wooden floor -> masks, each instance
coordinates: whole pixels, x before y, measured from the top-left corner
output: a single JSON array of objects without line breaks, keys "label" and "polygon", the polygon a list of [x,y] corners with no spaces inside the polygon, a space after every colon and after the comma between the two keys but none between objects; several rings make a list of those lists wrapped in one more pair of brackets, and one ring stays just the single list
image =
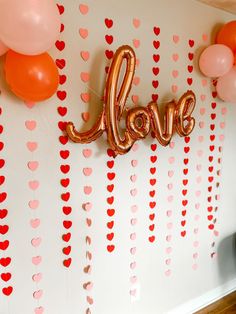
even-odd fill
[{"label": "wooden floor", "polygon": [[201,310],[195,313],[196,314],[236,314],[236,291],[224,297],[216,302]]}]

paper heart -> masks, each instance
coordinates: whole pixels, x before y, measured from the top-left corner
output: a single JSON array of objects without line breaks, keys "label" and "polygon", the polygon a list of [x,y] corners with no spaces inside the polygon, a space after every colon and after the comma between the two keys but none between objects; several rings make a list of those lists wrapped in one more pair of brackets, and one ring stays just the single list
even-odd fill
[{"label": "paper heart", "polygon": [[31,209],[37,209],[39,205],[39,201],[37,200],[31,200],[31,202],[30,200],[28,204]]},{"label": "paper heart", "polygon": [[175,78],[177,78],[179,74],[179,71],[177,70],[173,70],[172,72],[172,76]]},{"label": "paper heart", "polygon": [[107,245],[107,251],[110,253],[114,251],[115,247],[114,245]]},{"label": "paper heart", "polygon": [[193,245],[194,247],[198,247],[199,246],[199,242],[198,241],[194,241]]},{"label": "paper heart", "polygon": [[40,256],[36,256],[32,257],[32,263],[35,265],[39,265],[42,261],[42,257]]},{"label": "paper heart", "polygon": [[204,128],[205,124],[203,121],[200,121],[199,123],[199,127],[202,128]]},{"label": "paper heart", "polygon": [[92,150],[90,149],[84,149],[83,151],[83,155],[86,159],[87,158],[91,157],[92,153]]},{"label": "paper heart", "polygon": [[35,218],[37,219],[32,219],[30,220],[30,224],[32,228],[36,228],[39,227],[41,221],[40,220],[40,219]]},{"label": "paper heart", "polygon": [[222,133],[220,136],[219,134],[219,139],[222,143],[224,141],[225,137]]},{"label": "paper heart", "polygon": [[29,161],[27,165],[30,170],[33,171],[37,170],[38,166],[39,166],[39,162],[37,161]]},{"label": "paper heart", "polygon": [[10,280],[12,276],[11,273],[7,272],[9,273],[2,273],[1,275],[1,279],[6,282]]},{"label": "paper heart", "polygon": [[31,131],[35,129],[37,125],[37,122],[34,120],[27,120],[26,122],[25,120],[25,125],[27,129]]},{"label": "paper heart", "polygon": [[107,28],[111,28],[113,25],[113,20],[108,18],[105,18],[105,24]]},{"label": "paper heart", "polygon": [[88,103],[90,100],[90,94],[88,93],[81,93],[81,95],[80,95],[82,100],[84,103]]},{"label": "paper heart", "polygon": [[170,182],[167,186],[168,190],[171,190],[173,188],[173,184],[171,183]]},{"label": "paper heart", "polygon": [[131,276],[130,279],[131,284],[135,284],[136,283],[138,279],[137,276]]},{"label": "paper heart", "polygon": [[197,164],[196,168],[199,172],[200,170],[201,172],[202,166],[201,164]]},{"label": "paper heart", "polygon": [[168,259],[165,261],[166,265],[170,265],[171,263],[171,259]]},{"label": "paper heart", "polygon": [[136,211],[137,213],[138,207],[137,205],[133,205],[132,207],[131,205],[131,210],[134,214]]},{"label": "paper heart", "polygon": [[172,238],[172,236],[171,235],[167,235],[166,237],[166,241],[169,242],[171,242]]},{"label": "paper heart", "polygon": [[36,247],[40,246],[42,240],[39,236],[38,238],[33,238],[31,241],[32,246]]},{"label": "paper heart", "polygon": [[175,144],[175,142],[170,142],[169,146],[172,150],[174,148]]},{"label": "paper heart", "polygon": [[93,283],[92,282],[88,282],[83,284],[83,288],[88,291],[91,291],[93,287]]},{"label": "paper heart", "polygon": [[136,233],[131,233],[130,236],[130,238],[132,241],[136,239]]},{"label": "paper heart", "polygon": [[35,311],[34,309],[35,314],[43,314],[44,312],[44,308],[42,307],[37,307],[36,309],[35,307]]},{"label": "paper heart", "polygon": [[36,142],[28,142],[26,143],[28,150],[32,152],[36,150],[38,146],[38,143]]},{"label": "paper heart", "polygon": [[169,170],[168,172],[168,176],[171,177],[174,175],[174,171],[173,170]]},{"label": "paper heart", "polygon": [[80,56],[81,54],[81,58],[85,61],[88,61],[90,57],[90,53],[87,51],[81,51]]},{"label": "paper heart", "polygon": [[137,265],[136,262],[132,262],[130,265],[130,267],[132,270],[136,268]]},{"label": "paper heart", "polygon": [[13,291],[13,287],[9,286],[10,287],[6,287],[2,288],[2,291],[4,295],[9,296],[10,296]]},{"label": "paper heart", "polygon": [[197,270],[198,266],[197,264],[193,264],[192,267],[193,270]]},{"label": "paper heart", "polygon": [[137,194],[137,189],[135,188],[136,189],[131,189],[130,192],[131,196],[135,197]]},{"label": "paper heart", "polygon": [[136,76],[136,77],[133,78],[133,83],[135,86],[139,85],[140,81],[140,78]]},{"label": "paper heart", "polygon": [[89,202],[84,204],[83,205],[84,210],[88,212],[89,211],[92,209],[92,203]]},{"label": "paper heart", "polygon": [[198,139],[199,142],[203,142],[204,138],[204,136],[199,136]]},{"label": "paper heart", "polygon": [[150,243],[153,243],[155,240],[155,236],[151,236],[148,238]]},{"label": "paper heart", "polygon": [[172,248],[171,247],[167,247],[166,249],[166,253],[169,254],[172,252]]},{"label": "paper heart", "polygon": [[133,24],[135,28],[139,28],[140,24],[140,20],[138,18],[134,18],[133,20]]},{"label": "paper heart", "polygon": [[137,160],[132,160],[131,163],[132,166],[135,167],[137,166],[138,162]]},{"label": "paper heart", "polygon": [[136,225],[137,223],[137,218],[132,218],[130,222],[132,226]]},{"label": "paper heart", "polygon": [[131,98],[134,104],[137,104],[139,100],[139,96],[137,95],[132,95],[132,97]]},{"label": "paper heart", "polygon": [[130,289],[130,295],[134,297],[136,296],[137,290],[136,289],[132,289],[131,291]]},{"label": "paper heart", "polygon": [[32,108],[34,107],[36,103],[31,101],[24,101],[25,106],[31,109]]},{"label": "paper heart", "polygon": [[81,72],[80,76],[82,81],[86,83],[90,80],[90,74],[86,72]]},{"label": "paper heart", "polygon": [[208,83],[207,79],[202,79],[202,82],[201,80],[202,84],[203,88],[205,85],[206,87]]},{"label": "paper heart", "polygon": [[34,274],[32,277],[32,280],[38,283],[42,278],[42,274],[40,273],[36,273],[38,274]]},{"label": "paper heart", "polygon": [[201,96],[200,94],[200,98],[202,102],[206,100],[206,95],[202,94]]},{"label": "paper heart", "polygon": [[172,164],[175,162],[175,157],[171,156],[173,157],[169,157],[168,161],[171,165]]},{"label": "paper heart", "polygon": [[88,5],[82,4],[79,5],[79,10],[81,14],[86,15],[88,13],[89,9]]},{"label": "paper heart", "polygon": [[139,48],[140,44],[140,40],[136,39],[133,39],[133,44],[135,48]]},{"label": "paper heart", "polygon": [[136,247],[134,247],[130,249],[130,251],[131,255],[135,255],[136,253],[136,249],[137,251]]},{"label": "paper heart", "polygon": [[43,294],[43,290],[37,290],[39,291],[35,291],[33,294],[33,297],[38,300],[39,299],[41,298]]},{"label": "paper heart", "polygon": [[198,253],[194,253],[193,255],[193,259],[197,259],[198,257]]},{"label": "paper heart", "polygon": [[170,211],[169,209],[166,213],[168,217],[171,217],[172,213],[171,209]]},{"label": "paper heart", "polygon": [[198,149],[197,154],[200,158],[203,154],[203,151],[202,150],[199,150]]},{"label": "paper heart", "polygon": [[172,55],[172,57],[173,61],[177,62],[179,58],[179,55],[175,53],[175,54]]},{"label": "paper heart", "polygon": [[137,178],[137,176],[136,175],[132,175],[130,178],[131,182],[136,182]]},{"label": "paper heart", "polygon": [[178,90],[178,86],[176,85],[172,85],[172,87],[171,88],[173,93],[176,93]]},{"label": "paper heart", "polygon": [[173,223],[168,223],[167,226],[168,229],[172,229],[173,227]]},{"label": "paper heart", "polygon": [[227,113],[227,108],[225,107],[224,106],[221,110],[221,114],[224,115]]},{"label": "paper heart", "polygon": [[40,184],[38,180],[32,180],[34,181],[29,181],[28,184],[30,189],[35,191],[36,190],[37,190]]},{"label": "paper heart", "polygon": [[90,167],[86,168],[83,168],[83,174],[86,176],[90,176],[91,175],[93,170],[91,169],[93,168],[88,168]]},{"label": "paper heart", "polygon": [[203,35],[202,33],[202,37],[203,41],[206,41],[204,42],[208,41],[208,35],[204,33]]},{"label": "paper heart", "polygon": [[180,38],[179,37],[178,35],[173,35],[173,41],[174,43],[178,43]]},{"label": "paper heart", "polygon": [[88,29],[82,28],[80,28],[79,31],[80,36],[84,39],[87,38],[88,34]]}]

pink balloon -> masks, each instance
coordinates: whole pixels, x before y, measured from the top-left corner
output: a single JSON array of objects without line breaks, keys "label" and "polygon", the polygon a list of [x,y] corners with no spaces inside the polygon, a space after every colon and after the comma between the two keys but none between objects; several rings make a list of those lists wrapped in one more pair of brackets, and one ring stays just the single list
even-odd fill
[{"label": "pink balloon", "polygon": [[29,55],[35,55],[43,53],[52,47],[59,36],[60,32],[60,15],[57,6],[53,0],[0,0],[0,40],[4,42],[10,49],[22,54]]},{"label": "pink balloon", "polygon": [[234,66],[227,74],[219,78],[217,83],[216,90],[218,94],[218,97],[227,102],[236,103],[236,66]]},{"label": "pink balloon", "polygon": [[0,41],[0,56],[4,55],[4,54],[10,49],[4,45],[5,44]]},{"label": "pink balloon", "polygon": [[233,53],[230,48],[224,45],[220,44],[216,44],[208,47],[203,51],[200,57],[199,62],[199,66],[201,71],[205,76],[210,77],[219,77],[225,75],[232,68],[234,61],[234,57]]}]

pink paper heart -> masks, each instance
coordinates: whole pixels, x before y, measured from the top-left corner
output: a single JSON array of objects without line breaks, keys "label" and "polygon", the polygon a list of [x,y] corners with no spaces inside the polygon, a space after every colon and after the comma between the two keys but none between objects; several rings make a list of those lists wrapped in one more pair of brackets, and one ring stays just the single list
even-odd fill
[{"label": "pink paper heart", "polygon": [[203,107],[201,107],[200,110],[200,114],[203,115],[205,114],[206,109]]},{"label": "pink paper heart", "polygon": [[36,190],[38,189],[39,185],[40,184],[38,180],[32,180],[34,181],[29,181],[28,184],[30,189],[35,191]]},{"label": "pink paper heart", "polygon": [[168,217],[171,217],[172,213],[171,209],[170,211],[169,209],[166,213]]},{"label": "pink paper heart", "polygon": [[135,188],[136,189],[131,189],[130,192],[131,196],[133,196],[133,197],[137,195],[137,189]]},{"label": "pink paper heart", "polygon": [[132,97],[131,98],[134,104],[137,104],[139,100],[139,96],[137,95],[132,95]]},{"label": "pink paper heart", "polygon": [[84,149],[83,151],[83,155],[86,159],[87,158],[91,157],[92,153],[92,150],[90,149]]},{"label": "pink paper heart", "polygon": [[174,175],[174,171],[173,170],[169,170],[168,172],[168,176],[171,177]]},{"label": "pink paper heart", "polygon": [[26,122],[25,120],[25,125],[27,129],[31,131],[35,129],[37,125],[37,122],[34,120],[27,120]]},{"label": "pink paper heart", "polygon": [[133,39],[133,44],[135,48],[139,48],[140,44],[140,40],[138,39]]},{"label": "pink paper heart", "polygon": [[199,246],[199,242],[198,241],[194,241],[193,245],[194,247],[198,247]]},{"label": "pink paper heart", "polygon": [[134,143],[132,147],[132,151],[136,152],[138,150],[139,146],[139,144],[138,143]]},{"label": "pink paper heart", "polygon": [[80,28],[79,31],[80,36],[84,39],[87,38],[88,34],[88,30],[84,28]]},{"label": "pink paper heart", "polygon": [[172,252],[172,248],[171,247],[167,247],[169,248],[166,248],[166,253],[169,254]]},{"label": "pink paper heart", "polygon": [[130,236],[130,238],[133,242],[136,238],[136,233],[131,233]]},{"label": "pink paper heart", "polygon": [[32,152],[36,150],[38,146],[37,142],[27,142],[27,145],[26,143],[28,150]]},{"label": "pink paper heart", "polygon": [[83,205],[83,209],[86,211],[90,211],[92,208],[92,203],[88,202],[84,204]]},{"label": "pink paper heart", "polygon": [[222,143],[224,141],[225,137],[222,133],[220,136],[219,134],[219,139]]},{"label": "pink paper heart", "polygon": [[31,209],[37,209],[39,205],[39,201],[37,200],[31,200],[31,202],[30,200],[28,204]]},{"label": "pink paper heart", "polygon": [[166,271],[165,270],[165,274],[167,277],[171,275],[171,270],[170,269]]},{"label": "pink paper heart", "polygon": [[40,219],[36,218],[35,219],[31,219],[30,222],[31,227],[34,228],[38,228],[41,222]]},{"label": "pink paper heart", "polygon": [[170,182],[167,186],[168,190],[171,190],[173,188],[173,184],[171,183]]},{"label": "pink paper heart", "polygon": [[172,236],[171,235],[167,235],[166,237],[166,241],[169,242],[171,242],[172,238]]},{"label": "pink paper heart", "polygon": [[204,128],[205,124],[203,121],[200,121],[199,123],[199,127],[202,128]]},{"label": "pink paper heart", "polygon": [[35,311],[34,309],[35,314],[43,314],[44,312],[44,308],[42,307],[37,307],[36,309],[35,307]]},{"label": "pink paper heart", "polygon": [[88,51],[81,51],[80,56],[81,54],[81,58],[85,61],[88,61],[90,57],[90,55]]},{"label": "pink paper heart", "polygon": [[136,262],[132,262],[130,265],[130,267],[132,270],[136,268]]},{"label": "pink paper heart", "polygon": [[200,158],[203,154],[203,151],[202,150],[199,150],[198,149],[197,154]]},{"label": "pink paper heart", "polygon": [[178,86],[176,85],[172,85],[172,87],[171,88],[173,93],[176,93],[178,90]]},{"label": "pink paper heart", "polygon": [[39,165],[38,161],[29,161],[27,165],[28,165],[28,168],[32,171],[38,170],[37,169]]},{"label": "pink paper heart", "polygon": [[201,164],[197,164],[196,168],[199,172],[200,170],[201,172],[202,166]]},{"label": "pink paper heart", "polygon": [[193,255],[193,259],[197,259],[198,257],[198,253],[194,253]]},{"label": "pink paper heart", "polygon": [[132,276],[130,277],[130,281],[133,285],[134,284],[137,282],[137,276]]},{"label": "pink paper heart", "polygon": [[202,181],[202,178],[203,177],[199,176],[196,178],[196,182],[199,183]]},{"label": "pink paper heart", "polygon": [[135,167],[137,166],[138,162],[137,160],[132,160],[131,163],[132,166]]},{"label": "pink paper heart", "polygon": [[39,265],[41,263],[42,259],[42,257],[40,256],[34,256],[36,257],[32,257],[32,263],[35,265]]},{"label": "pink paper heart", "polygon": [[90,100],[90,94],[88,93],[81,93],[81,95],[80,95],[82,100],[84,103],[88,103]]},{"label": "pink paper heart", "polygon": [[206,41],[204,42],[208,41],[208,35],[204,33],[203,35],[202,33],[202,37],[203,41]]},{"label": "pink paper heart", "polygon": [[31,109],[32,108],[34,107],[36,103],[31,101],[24,101],[25,106]]},{"label": "pink paper heart", "polygon": [[173,227],[173,223],[168,223],[167,226],[168,229],[172,229]]},{"label": "pink paper heart", "polygon": [[134,18],[133,20],[133,24],[135,28],[139,28],[140,24],[140,20],[138,18]]},{"label": "pink paper heart", "polygon": [[200,218],[200,216],[199,215],[195,215],[194,219],[196,220],[194,221],[198,221]]},{"label": "pink paper heart", "polygon": [[179,74],[179,71],[177,70],[173,70],[172,72],[172,76],[175,78],[177,78]]},{"label": "pink paper heart", "polygon": [[138,208],[138,206],[137,205],[133,205],[131,206],[131,210],[133,213],[137,212]]},{"label": "pink paper heart", "polygon": [[225,122],[221,122],[220,124],[220,128],[223,129],[225,128]]},{"label": "pink paper heart", "polygon": [[90,80],[90,74],[86,72],[81,72],[80,76],[82,81],[86,83]]},{"label": "pink paper heart", "polygon": [[32,280],[38,283],[42,278],[42,274],[40,273],[36,273],[38,274],[34,274],[32,277]]},{"label": "pink paper heart", "polygon": [[33,238],[31,241],[32,246],[37,247],[41,244],[42,239],[39,237],[37,238]]},{"label": "pink paper heart", "polygon": [[33,297],[38,300],[39,299],[41,298],[43,294],[43,290],[37,290],[39,291],[35,291],[33,294]]},{"label": "pink paper heart", "polygon": [[133,79],[133,83],[135,86],[139,85],[140,81],[140,78],[138,77],[134,77]]},{"label": "pink paper heart", "polygon": [[136,175],[132,175],[130,178],[131,182],[136,182],[137,178],[137,176]]},{"label": "pink paper heart", "polygon": [[221,109],[221,114],[224,115],[227,113],[227,108],[225,107]]},{"label": "pink paper heart", "polygon": [[197,264],[193,264],[192,267],[193,270],[197,270],[198,266]]},{"label": "pink paper heart", "polygon": [[173,35],[173,42],[177,44],[178,43],[180,38],[179,37],[178,35]]},{"label": "pink paper heart", "polygon": [[219,232],[216,230],[214,230],[214,234],[215,236],[219,236]]},{"label": "pink paper heart", "polygon": [[131,291],[130,289],[130,295],[135,297],[137,292],[137,290],[136,289],[132,289]]},{"label": "pink paper heart", "polygon": [[205,101],[206,99],[206,95],[203,94],[201,95],[200,96],[201,101]]},{"label": "pink paper heart", "polygon": [[167,198],[167,200],[168,202],[172,202],[173,200],[173,195],[169,195]]},{"label": "pink paper heart", "polygon": [[206,87],[208,83],[207,79],[202,79],[202,84],[203,88],[205,85]]},{"label": "pink paper heart", "polygon": [[175,142],[170,142],[169,146],[172,150],[174,148],[175,144]]},{"label": "pink paper heart", "polygon": [[179,58],[179,55],[176,53],[172,55],[172,57],[173,61],[177,62]]},{"label": "pink paper heart", "polygon": [[171,259],[168,259],[165,261],[166,265],[170,265],[171,263]]},{"label": "pink paper heart", "polygon": [[200,207],[200,203],[196,203],[195,205],[195,209],[197,209],[197,211]]},{"label": "pink paper heart", "polygon": [[199,197],[201,195],[201,191],[199,190],[195,192],[196,197]]},{"label": "pink paper heart", "polygon": [[204,136],[199,136],[198,139],[199,142],[203,142],[204,138]]},{"label": "pink paper heart", "polygon": [[168,161],[171,165],[172,164],[175,162],[175,157],[171,156],[173,157],[169,157]]},{"label": "pink paper heart", "polygon": [[133,255],[137,254],[136,253],[136,247],[134,247],[130,249],[130,253]]},{"label": "pink paper heart", "polygon": [[84,192],[87,196],[88,195],[92,193],[92,187],[90,186],[84,186]]},{"label": "pink paper heart", "polygon": [[132,226],[136,225],[137,223],[137,218],[132,218],[130,222]]},{"label": "pink paper heart", "polygon": [[86,15],[88,13],[89,9],[88,5],[82,4],[79,5],[79,10],[81,14]]},{"label": "pink paper heart", "polygon": [[92,173],[92,168],[88,168],[90,167],[86,168],[83,168],[83,174],[86,176],[90,176]]}]

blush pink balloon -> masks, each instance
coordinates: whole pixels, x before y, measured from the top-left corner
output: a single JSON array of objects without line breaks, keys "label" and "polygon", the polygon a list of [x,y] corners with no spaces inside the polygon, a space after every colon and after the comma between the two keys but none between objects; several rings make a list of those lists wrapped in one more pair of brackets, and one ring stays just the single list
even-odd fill
[{"label": "blush pink balloon", "polygon": [[0,41],[0,56],[4,55],[9,49],[9,48],[5,46],[3,42]]},{"label": "blush pink balloon", "polygon": [[60,15],[56,3],[52,0],[0,0],[0,40],[6,44],[10,49],[22,54],[29,55],[37,55],[43,53],[52,47],[59,36],[60,32]]},{"label": "blush pink balloon", "polygon": [[217,83],[216,90],[218,94],[218,97],[222,99],[224,101],[232,103],[236,103],[236,66],[234,66],[228,73],[223,76],[219,78]]},{"label": "blush pink balloon", "polygon": [[199,66],[201,71],[205,76],[210,77],[219,77],[225,75],[232,67],[234,63],[234,57],[233,53],[230,48],[224,45],[220,44],[216,44],[208,47],[203,51],[200,57],[199,62]]}]

